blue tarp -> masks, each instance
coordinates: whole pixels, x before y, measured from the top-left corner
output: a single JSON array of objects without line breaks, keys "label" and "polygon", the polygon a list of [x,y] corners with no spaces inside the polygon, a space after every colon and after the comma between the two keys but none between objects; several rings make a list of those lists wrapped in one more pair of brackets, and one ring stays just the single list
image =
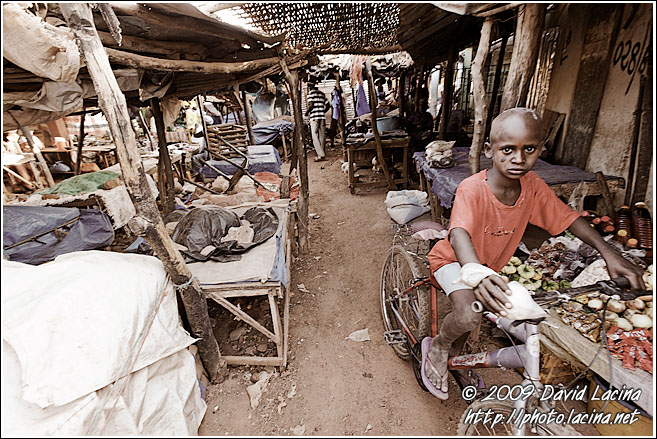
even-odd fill
[{"label": "blue tarp", "polygon": [[[57,207],[25,206],[3,206],[3,252],[9,260],[36,265],[52,260],[57,256],[62,254],[85,250],[98,249],[111,244],[114,240],[114,231],[109,216],[98,210]],[[12,248],[7,248],[33,237],[36,238]],[[40,234],[46,232],[43,236],[36,237]]]}]

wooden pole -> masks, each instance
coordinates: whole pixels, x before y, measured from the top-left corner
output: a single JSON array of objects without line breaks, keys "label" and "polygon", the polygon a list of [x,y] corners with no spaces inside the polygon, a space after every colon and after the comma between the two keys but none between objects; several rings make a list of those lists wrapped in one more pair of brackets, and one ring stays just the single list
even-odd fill
[{"label": "wooden pole", "polygon": [[486,127],[486,118],[488,114],[488,106],[485,83],[483,75],[484,64],[489,52],[490,38],[493,19],[487,16],[482,26],[480,39],[476,55],[471,67],[473,83],[474,108],[475,118],[473,130],[473,138],[468,157],[469,167],[471,175],[480,171],[480,156],[485,137]]},{"label": "wooden pole", "polygon": [[138,118],[139,122],[147,136],[149,140],[150,144],[150,149],[153,151],[155,148],[155,143],[151,133],[140,109],[139,108],[138,113]]},{"label": "wooden pole", "polygon": [[82,157],[83,143],[85,135],[84,125],[86,114],[84,111],[80,116],[80,123],[78,140],[78,144],[77,155],[76,160],[75,175],[79,175],[80,173],[81,161]]},{"label": "wooden pole", "polygon": [[501,80],[501,75],[506,47],[508,38],[508,33],[503,34],[496,66],[491,97],[488,108],[488,113],[487,115],[485,137],[488,137],[490,131],[490,127],[493,118]]},{"label": "wooden pole", "polygon": [[382,167],[388,186],[389,190],[397,190],[397,187],[393,180],[383,156],[383,150],[380,135],[376,124],[378,103],[375,91],[370,59],[368,57],[365,63],[367,72],[370,98],[371,116],[372,129],[375,139],[378,159],[379,163]]},{"label": "wooden pole", "polygon": [[160,195],[162,203],[163,211],[165,215],[171,212],[175,209],[175,190],[172,167],[166,139],[166,130],[162,113],[159,98],[151,98],[150,103],[155,121],[158,138],[159,161],[158,162],[158,176],[163,183]]},{"label": "wooden pole", "polygon": [[[644,89],[641,94],[642,102],[640,106],[640,113],[637,120],[639,123],[639,131],[637,139],[636,172],[633,186],[626,189],[632,191],[632,204],[641,201],[645,201],[648,183],[650,177],[653,160],[653,87],[652,56],[650,56],[646,64],[646,76],[642,76],[641,80]],[[629,160],[635,160],[632,155]]]},{"label": "wooden pole", "polygon": [[30,131],[24,127],[19,127],[22,133],[26,139],[36,157],[43,172],[46,178],[49,187],[53,187],[55,185],[54,180],[46,162],[39,148],[34,141]]},{"label": "wooden pole", "polygon": [[91,11],[87,4],[73,3],[59,3],[60,9],[70,29],[74,32],[91,78],[98,96],[98,101],[107,119],[116,148],[116,153],[127,189],[136,209],[136,215],[128,224],[131,230],[146,239],[153,249],[154,253],[163,263],[164,267],[176,286],[182,300],[186,317],[190,325],[192,337],[201,338],[198,342],[199,355],[212,381],[223,381],[227,375],[226,363],[222,358],[209,319],[206,299],[197,280],[193,277],[180,253],[176,248],[165,227],[150,190],[136,144],[136,140],[130,126],[130,120],[124,94],[119,87],[101,42],[96,32]]},{"label": "wooden pole", "polygon": [[343,158],[346,162],[347,158],[346,140],[345,125],[345,109],[343,97],[343,91],[340,82],[340,71],[339,69],[335,71],[336,83],[336,88],[338,92],[339,106],[340,104],[338,123],[342,145]]},{"label": "wooden pole", "polygon": [[242,92],[242,101],[244,108],[246,122],[248,135],[249,137],[249,141],[251,145],[255,145],[255,138],[253,132],[252,126],[252,122],[247,95],[245,89]]},{"label": "wooden pole", "polygon": [[300,253],[308,253],[309,249],[308,205],[309,197],[308,169],[307,164],[307,157],[303,140],[303,132],[304,126],[301,105],[301,99],[300,84],[297,71],[290,71],[284,59],[281,59],[280,64],[290,88],[295,123],[294,132],[294,149],[297,153],[298,167],[298,173],[300,181],[300,192],[298,201],[299,241],[299,247]]},{"label": "wooden pole", "polygon": [[453,46],[449,52],[447,64],[445,71],[443,93],[441,109],[441,117],[439,125],[439,133],[438,135],[439,139],[446,139],[447,127],[451,110],[451,103],[453,91],[454,71],[454,67],[456,56],[456,50]]},{"label": "wooden pole", "polygon": [[526,3],[520,7],[515,31],[512,58],[504,89],[500,111],[512,108],[525,106],[530,84],[536,65],[545,16],[545,4],[539,3]]},{"label": "wooden pole", "polygon": [[197,95],[197,101],[199,109],[201,120],[204,135],[205,145],[206,150],[210,151],[209,137],[207,127],[204,116],[203,100],[201,95]]}]

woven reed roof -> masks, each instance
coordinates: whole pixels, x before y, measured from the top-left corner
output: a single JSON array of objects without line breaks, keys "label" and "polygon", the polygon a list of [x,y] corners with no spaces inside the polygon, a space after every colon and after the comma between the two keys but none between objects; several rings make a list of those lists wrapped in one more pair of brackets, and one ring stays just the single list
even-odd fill
[{"label": "woven reed roof", "polygon": [[396,34],[399,23],[399,6],[395,3],[278,3],[263,2],[241,4],[242,17],[250,21],[251,25],[270,35],[289,33],[290,44],[294,47],[301,47],[309,48],[331,43],[327,48],[336,50],[389,47],[397,44]]}]

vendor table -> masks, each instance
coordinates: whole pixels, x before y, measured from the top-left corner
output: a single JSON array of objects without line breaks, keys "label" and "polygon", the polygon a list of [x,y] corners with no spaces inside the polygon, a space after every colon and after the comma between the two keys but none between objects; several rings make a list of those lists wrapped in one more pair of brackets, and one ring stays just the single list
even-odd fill
[{"label": "vendor table", "polygon": [[[49,147],[41,149],[41,153],[45,155],[55,155],[56,160],[60,160],[67,164],[71,169],[75,169],[75,157],[77,153],[77,149],[68,149],[64,150],[54,147]],[[82,152],[94,152],[99,153],[105,165],[105,168],[109,167],[109,155],[113,154],[115,147],[114,145],[96,145],[92,146],[84,146]]]},{"label": "vendor table", "polygon": [[[373,137],[362,142],[356,143],[347,143],[347,162],[353,164],[348,169],[348,184],[351,194],[355,194],[355,187],[378,187],[387,186],[387,181],[361,182],[356,180],[354,176],[354,168],[360,166],[372,166],[371,158],[376,155],[376,143]],[[410,136],[395,138],[381,140],[384,158],[389,157],[394,149],[400,149],[403,155],[402,164],[402,174],[401,178],[392,180],[397,184],[401,184],[405,187],[408,183],[408,151]],[[370,153],[361,153],[366,150]]]},{"label": "vendor table", "polygon": [[[611,366],[604,348],[596,358],[599,346],[585,338],[578,331],[563,323],[555,312],[551,311],[549,317],[539,325],[539,334],[540,342],[562,360],[581,370],[585,369],[587,365],[591,364],[590,369],[609,383],[611,374],[613,376],[611,380],[614,388],[619,389],[624,385],[628,388],[635,389],[641,389],[641,396],[635,403],[642,409],[651,416],[653,415],[653,378],[651,374],[641,369],[631,370],[622,367],[622,361],[614,357],[611,358]],[[591,362],[595,356],[595,361]]]},{"label": "vendor table", "polygon": [[[448,209],[452,206],[457,187],[464,179],[470,176],[468,161],[469,147],[454,147],[453,152],[454,166],[450,168],[433,168],[428,165],[424,152],[415,152],[413,156],[420,179],[420,189],[428,193],[430,203],[432,219],[446,225],[447,221],[443,216],[443,209]],[[532,170],[539,176],[543,178],[556,195],[567,200],[578,186],[583,184],[586,188],[586,196],[601,196],[601,191],[597,182],[595,173],[584,171],[578,168],[570,166],[554,165],[538,159]],[[604,177],[611,192],[626,185],[622,177],[606,176]],[[491,167],[491,160],[486,158],[482,155],[480,161],[482,170]]]},{"label": "vendor table", "polygon": [[[292,258],[292,244],[290,239],[293,235],[296,203],[286,199],[282,199],[266,203],[252,203],[228,208],[241,215],[246,209],[253,206],[272,207],[279,218],[279,227],[276,234],[268,240],[244,253],[240,261],[222,262],[207,261],[187,264],[191,272],[198,280],[205,295],[224,307],[238,318],[263,334],[276,344],[277,353],[276,357],[250,356],[223,356],[228,365],[258,365],[286,367],[287,362],[289,315],[289,299],[290,266]],[[233,297],[267,296],[270,307],[272,331],[270,330],[229,301]],[[283,315],[281,319],[278,301],[283,300]]]}]

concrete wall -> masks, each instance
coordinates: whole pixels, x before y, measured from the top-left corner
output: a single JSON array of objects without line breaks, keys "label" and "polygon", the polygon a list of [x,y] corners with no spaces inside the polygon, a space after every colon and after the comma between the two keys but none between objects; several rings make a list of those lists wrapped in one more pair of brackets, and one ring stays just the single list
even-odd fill
[{"label": "concrete wall", "polygon": [[[636,62],[631,64],[634,69],[630,69],[631,50],[625,61],[621,58],[627,50],[618,46],[630,41],[633,48],[637,42],[643,48],[647,28],[653,24],[653,5],[646,3],[625,5],[618,37],[612,51],[608,74],[585,169],[592,172],[601,171],[605,174],[624,177],[627,182],[633,127],[633,113],[636,109],[639,87],[639,71],[633,77],[627,70],[636,70]],[[557,17],[553,17],[552,23],[560,27],[560,35],[555,56],[555,61],[545,108],[557,112],[567,114],[562,133],[568,132],[568,119],[572,108],[574,92],[583,53],[584,40],[589,23],[586,12],[587,6],[582,4],[560,4],[561,9]],[[652,209],[653,179],[651,174],[646,201]],[[615,205],[621,205],[625,195],[624,190],[613,193]],[[564,138],[562,134],[556,147],[556,155],[560,157],[563,148]],[[648,42],[653,38],[649,33]]]},{"label": "concrete wall", "polygon": [[[586,167],[590,171],[601,171],[606,174],[624,177],[627,182],[634,120],[633,114],[636,109],[639,90],[639,67],[644,46],[650,46],[652,20],[653,16],[653,4],[639,4],[633,18],[631,16],[634,4],[626,4],[617,41],[613,49],[607,80],[589,156]],[[639,53],[632,62],[631,49],[626,49],[628,40],[632,47],[640,47]],[[625,193],[615,193],[615,204],[621,204]],[[622,59],[624,53],[629,53],[626,59]]]},{"label": "concrete wall", "polygon": [[[586,21],[585,6],[576,4],[563,4],[560,15],[556,22],[560,29],[559,41],[556,49],[553,69],[545,108],[560,113],[566,113],[562,133],[568,132],[568,120],[575,89],[576,79],[578,74],[586,30]],[[564,136],[562,135],[554,149],[560,151],[563,146]]]}]

